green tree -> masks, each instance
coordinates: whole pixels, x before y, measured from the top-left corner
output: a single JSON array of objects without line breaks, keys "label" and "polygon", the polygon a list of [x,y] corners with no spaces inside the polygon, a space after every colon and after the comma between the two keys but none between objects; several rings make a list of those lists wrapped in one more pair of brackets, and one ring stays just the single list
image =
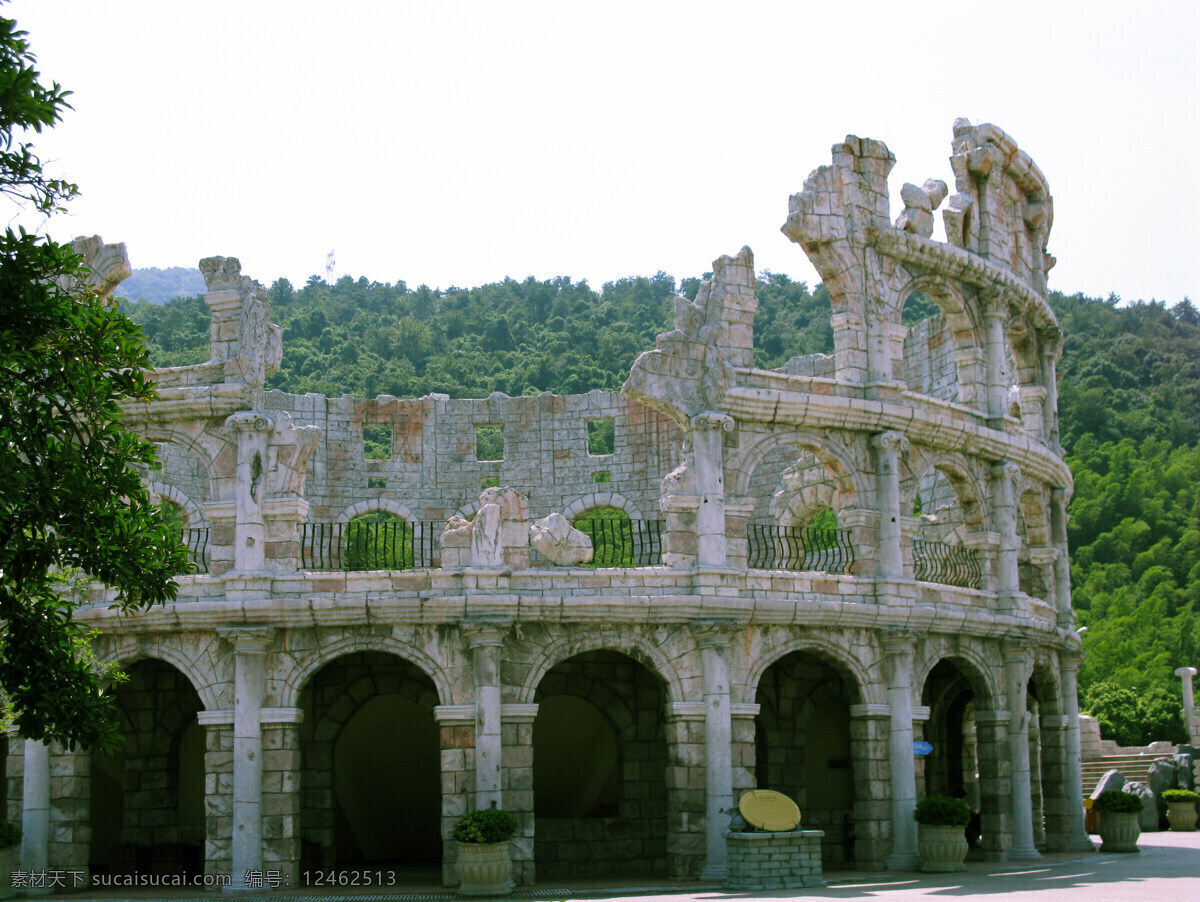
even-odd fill
[{"label": "green tree", "polygon": [[[162,521],[133,467],[154,462],[154,448],[121,426],[119,401],[151,399],[154,389],[142,374],[148,360],[137,328],[87,285],[82,261],[70,248],[25,232],[7,229],[0,238],[0,621],[0,687],[7,696],[20,736],[110,749],[117,740],[115,720],[90,653],[89,633],[73,620],[68,585],[85,574],[116,590],[117,605],[127,611],[175,597],[174,574],[188,570],[186,551]],[[47,176],[26,135],[58,123],[69,96],[57,83],[43,87],[26,37],[11,20],[0,18],[0,194],[43,213],[55,212],[77,192],[74,184]]]}]

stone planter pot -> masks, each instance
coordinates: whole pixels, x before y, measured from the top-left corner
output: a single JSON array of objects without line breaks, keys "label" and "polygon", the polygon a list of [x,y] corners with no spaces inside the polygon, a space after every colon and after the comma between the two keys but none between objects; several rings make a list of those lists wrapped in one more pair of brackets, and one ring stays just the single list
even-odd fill
[{"label": "stone planter pot", "polygon": [[1101,852],[1139,852],[1136,841],[1140,835],[1139,814],[1135,812],[1119,812],[1103,811],[1100,816],[1100,826],[1099,830],[1102,841]]},{"label": "stone planter pot", "polygon": [[923,872],[939,873],[965,871],[964,861],[968,850],[964,827],[959,825],[936,825],[918,824],[918,849],[921,860],[921,868]]},{"label": "stone planter pot", "polygon": [[460,895],[477,896],[500,896],[509,894],[514,887],[509,841],[497,843],[458,843],[456,869],[461,883],[457,890]]},{"label": "stone planter pot", "polygon": [[0,849],[0,899],[8,899],[16,897],[16,890],[12,885],[12,872],[18,869],[20,850],[20,844]]},{"label": "stone planter pot", "polygon": [[1172,831],[1189,832],[1196,830],[1197,816],[1196,803],[1188,801],[1182,802],[1168,802],[1167,818]]}]

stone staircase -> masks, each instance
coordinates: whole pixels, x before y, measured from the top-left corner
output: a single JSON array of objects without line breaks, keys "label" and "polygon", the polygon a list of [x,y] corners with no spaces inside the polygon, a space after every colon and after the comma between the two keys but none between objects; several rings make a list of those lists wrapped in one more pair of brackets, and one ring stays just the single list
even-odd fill
[{"label": "stone staircase", "polygon": [[1159,757],[1170,757],[1170,753],[1152,754],[1137,754],[1109,756],[1082,762],[1082,778],[1084,795],[1089,797],[1102,776],[1108,771],[1114,769],[1121,771],[1127,780],[1148,783],[1148,771],[1151,764]]}]

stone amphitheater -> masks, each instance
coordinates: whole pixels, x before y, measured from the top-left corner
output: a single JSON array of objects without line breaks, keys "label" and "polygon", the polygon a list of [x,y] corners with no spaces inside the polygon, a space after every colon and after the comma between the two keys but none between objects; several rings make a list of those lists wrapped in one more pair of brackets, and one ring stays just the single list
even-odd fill
[{"label": "stone amphitheater", "polygon": [[[22,867],[116,873],[271,875],[297,886],[305,872],[387,867],[434,870],[447,886],[457,884],[451,826],[462,813],[495,803],[520,818],[512,851],[518,884],[578,877],[716,879],[725,875],[727,814],[745,790],[768,787],[790,795],[822,838],[825,867],[908,870],[917,864],[915,801],[928,794],[963,795],[981,815],[982,853],[990,860],[1038,858],[1039,851],[1091,848],[1083,824],[1076,676],[1081,654],[1071,611],[1065,511],[1072,484],[1058,442],[1056,368],[1063,341],[1046,296],[1053,205],[1044,174],[1002,129],[956,121],[950,159],[954,188],[937,179],[902,186],[903,214],[892,222],[887,178],[896,160],[882,142],[848,136],[790,199],[783,231],[814,263],[832,300],[833,354],[795,358],[776,372],[754,368],[755,273],[750,249],[718,259],[694,301],[676,299],[675,327],[636,359],[622,392],[455,400],[301,396],[263,389],[282,356],[266,293],[231,257],[201,260],[212,318],[210,362],[157,371],[158,400],[126,411],[128,423],[161,448],[162,469],[145,474],[154,493],[179,508],[199,572],[181,577],[177,603],[121,617],[97,589],[77,615],[99,631],[99,658],[122,664],[131,678],[114,689],[126,746],[110,758],[29,742],[8,744],[8,815],[25,823]],[[900,316],[916,291],[942,311],[910,329]],[[91,248],[111,283],[129,266],[112,246]],[[932,238],[939,208],[947,241]]]}]

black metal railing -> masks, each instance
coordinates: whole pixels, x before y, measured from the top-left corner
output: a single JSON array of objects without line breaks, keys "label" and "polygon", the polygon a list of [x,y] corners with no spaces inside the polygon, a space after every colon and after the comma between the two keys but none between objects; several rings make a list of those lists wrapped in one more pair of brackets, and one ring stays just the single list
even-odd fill
[{"label": "black metal railing", "polygon": [[181,531],[180,541],[187,548],[189,559],[193,564],[195,573],[208,573],[210,563],[209,554],[210,528],[186,528]]},{"label": "black metal railing", "polygon": [[639,567],[660,565],[662,558],[662,536],[664,525],[661,520],[598,519],[582,519],[575,524],[576,528],[588,535],[593,545],[593,561],[585,566],[598,567]]},{"label": "black metal railing", "polygon": [[843,529],[815,529],[803,527],[783,526],[773,523],[751,523],[747,525],[748,567],[754,569],[771,569],[836,573],[848,573],[854,562],[854,553],[848,531]]},{"label": "black metal railing", "polygon": [[975,589],[982,588],[983,569],[979,550],[963,546],[927,540],[918,535],[913,537],[912,546],[914,577],[918,580]]},{"label": "black metal railing", "polygon": [[378,521],[351,521],[347,523],[301,523],[301,567],[306,570],[338,570],[351,571],[440,568],[441,560],[440,538],[446,524],[441,521],[423,521],[382,520]]}]

